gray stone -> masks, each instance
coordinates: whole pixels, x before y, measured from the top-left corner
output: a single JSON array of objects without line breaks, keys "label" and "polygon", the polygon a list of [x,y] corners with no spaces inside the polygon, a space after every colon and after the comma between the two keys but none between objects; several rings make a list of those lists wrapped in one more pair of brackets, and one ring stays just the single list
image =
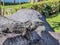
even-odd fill
[{"label": "gray stone", "polygon": [[[1,15],[0,16],[0,33],[10,33],[8,32],[13,33],[19,32],[18,33],[20,32],[21,35],[24,35],[26,31],[26,26],[25,28],[24,25],[19,22],[20,23],[16,23],[19,21],[15,21],[7,18]],[[22,27],[23,25],[23,28],[20,27]],[[22,29],[22,30],[21,31],[21,29]]]},{"label": "gray stone", "polygon": [[18,37],[11,38],[7,38],[3,44],[4,45],[29,45],[29,43],[25,38],[21,36],[16,36]]},{"label": "gray stone", "polygon": [[18,11],[12,15],[7,18],[9,18],[15,20],[15,21],[26,22],[30,20],[32,20],[30,21],[37,20],[35,21],[39,20],[38,16],[39,18],[40,16],[40,20],[45,20],[42,15],[38,12],[32,9],[22,9]]},{"label": "gray stone", "polygon": [[60,42],[60,33],[55,32],[51,32],[49,31],[48,33],[57,40],[58,40],[59,44]]},{"label": "gray stone", "polygon": [[44,44],[45,45],[60,45],[57,39],[52,36],[47,32],[46,31],[42,31],[41,33],[41,37],[42,41]]},{"label": "gray stone", "polygon": [[12,24],[13,23],[15,22],[1,15],[0,16],[0,32],[4,32],[8,31],[8,25]]}]

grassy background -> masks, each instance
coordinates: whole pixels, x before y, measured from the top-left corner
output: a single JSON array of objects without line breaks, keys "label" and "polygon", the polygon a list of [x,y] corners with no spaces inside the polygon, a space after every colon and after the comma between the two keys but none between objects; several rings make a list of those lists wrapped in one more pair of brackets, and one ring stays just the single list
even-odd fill
[{"label": "grassy background", "polygon": [[47,21],[54,30],[56,32],[60,32],[60,13],[56,13],[58,14],[55,14],[52,16],[46,19]]},{"label": "grassy background", "polygon": [[[49,0],[47,1],[42,1],[32,4],[28,3],[15,5],[5,5],[4,7],[5,11],[4,11],[6,15],[8,15],[12,14],[17,11],[21,9],[26,8],[34,9],[38,11],[42,14],[46,16],[47,17],[54,13],[58,12],[59,10],[59,3],[60,5],[59,0]],[[8,14],[9,13],[11,14]]]}]

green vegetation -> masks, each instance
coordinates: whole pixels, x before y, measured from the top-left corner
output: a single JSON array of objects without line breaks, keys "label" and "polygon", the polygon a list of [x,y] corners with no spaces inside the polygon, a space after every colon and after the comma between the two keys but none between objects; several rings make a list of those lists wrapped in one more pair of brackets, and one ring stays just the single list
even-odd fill
[{"label": "green vegetation", "polygon": [[[12,14],[13,13],[20,9],[27,8],[35,9],[35,10],[39,11],[39,12],[47,17],[51,15],[52,14],[57,13],[55,12],[59,12],[59,4],[60,6],[59,0],[50,0],[46,1],[42,1],[32,4],[28,3],[16,5],[8,5],[10,6],[6,5],[4,8],[5,10],[5,14],[7,14],[8,12]],[[6,11],[8,10],[12,10],[10,11]],[[10,8],[11,9],[9,9],[9,8]],[[8,15],[9,15],[10,14],[8,14]]]},{"label": "green vegetation", "polygon": [[0,6],[0,16],[1,14],[1,4]]},{"label": "green vegetation", "polygon": [[60,32],[60,13],[58,13],[51,16],[52,17],[47,18],[47,21],[51,26],[54,30],[56,32]]},{"label": "green vegetation", "polygon": [[[4,6],[5,12],[4,10],[5,14],[9,15],[8,13],[11,13],[12,14],[17,11],[24,8],[28,8],[32,6],[30,3],[26,3],[24,4],[13,5],[8,5]],[[10,11],[9,12],[9,10],[10,10]],[[7,15],[5,15],[5,16],[6,16]]]}]

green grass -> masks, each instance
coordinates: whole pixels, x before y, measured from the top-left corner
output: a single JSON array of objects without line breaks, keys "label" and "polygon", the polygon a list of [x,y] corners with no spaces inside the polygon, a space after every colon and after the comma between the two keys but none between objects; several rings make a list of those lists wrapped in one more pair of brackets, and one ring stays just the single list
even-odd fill
[{"label": "green grass", "polygon": [[[24,8],[28,8],[32,7],[32,4],[28,3],[26,3],[24,4],[13,5],[6,5],[3,7],[2,5],[2,8],[4,8],[5,15],[8,16],[10,15],[6,13],[10,12],[8,13],[12,14],[19,10]],[[11,11],[7,11],[10,9],[11,9]]]},{"label": "green grass", "polygon": [[54,15],[46,19],[47,21],[51,26],[54,30],[56,32],[60,32],[60,13],[56,14],[54,14]]},{"label": "green grass", "polygon": [[5,9],[10,8],[16,8],[24,6],[28,7],[32,4],[28,3],[26,3],[24,4],[13,5],[8,5],[4,6]]}]

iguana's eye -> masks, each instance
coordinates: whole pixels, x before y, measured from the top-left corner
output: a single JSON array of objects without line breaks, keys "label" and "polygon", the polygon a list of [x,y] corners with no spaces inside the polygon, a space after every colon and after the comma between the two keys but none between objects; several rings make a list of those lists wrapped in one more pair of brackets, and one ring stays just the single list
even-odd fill
[{"label": "iguana's eye", "polygon": [[43,25],[43,22],[36,21],[35,23],[37,26],[42,25]]},{"label": "iguana's eye", "polygon": [[31,23],[33,22],[29,21],[25,23],[25,25],[27,28],[33,24]]}]

